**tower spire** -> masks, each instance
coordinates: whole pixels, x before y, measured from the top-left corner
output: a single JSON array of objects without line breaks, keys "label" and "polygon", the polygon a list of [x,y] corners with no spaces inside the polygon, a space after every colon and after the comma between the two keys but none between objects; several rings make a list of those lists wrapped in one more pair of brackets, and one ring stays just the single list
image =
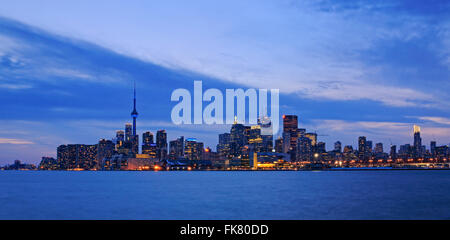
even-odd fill
[{"label": "tower spire", "polygon": [[131,114],[131,115],[133,119],[133,134],[135,137],[136,133],[136,121],[138,114],[137,110],[136,109],[136,82],[134,79],[134,88],[133,105],[133,110]]}]

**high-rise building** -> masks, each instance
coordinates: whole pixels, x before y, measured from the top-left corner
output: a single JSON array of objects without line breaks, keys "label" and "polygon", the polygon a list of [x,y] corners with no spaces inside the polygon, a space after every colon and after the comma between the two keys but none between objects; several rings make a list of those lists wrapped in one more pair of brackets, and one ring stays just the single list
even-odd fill
[{"label": "high-rise building", "polygon": [[310,161],[312,160],[313,152],[313,147],[311,141],[311,139],[306,137],[299,137],[298,139],[298,143],[297,160],[300,161]]},{"label": "high-rise building", "polygon": [[252,152],[262,152],[263,150],[263,141],[261,133],[261,127],[258,125],[254,126],[251,126],[251,128],[247,130],[248,134],[248,141],[249,151]]},{"label": "high-rise building", "polygon": [[436,156],[436,141],[431,141],[430,144],[430,152],[432,157],[435,158]]},{"label": "high-rise building", "polygon": [[384,152],[383,145],[382,143],[376,143],[375,150],[374,149],[375,154],[382,154]]},{"label": "high-rise building", "polygon": [[185,142],[185,149],[184,154],[186,158],[192,161],[194,161],[201,160],[201,159],[203,152],[203,146],[204,146],[202,142],[198,142],[195,138],[187,138]]},{"label": "high-rise building", "polygon": [[104,167],[104,160],[107,158],[111,158],[115,151],[115,144],[110,140],[101,139],[98,144],[97,151],[97,160],[96,167],[99,169],[103,169]]},{"label": "high-rise building", "polygon": [[311,141],[312,146],[315,147],[317,144],[317,134],[315,133],[306,133],[305,136],[306,137],[310,139]]},{"label": "high-rise building", "polygon": [[232,157],[237,157],[241,155],[242,153],[243,148],[246,144],[246,131],[248,131],[244,125],[239,123],[235,121],[231,128],[230,133],[230,143],[231,153],[230,151]]},{"label": "high-rise building", "polygon": [[396,161],[397,157],[397,152],[396,145],[391,145],[390,154],[391,159],[394,161]]},{"label": "high-rise building", "polygon": [[420,134],[420,127],[416,125],[415,124],[413,128],[414,132],[414,136],[413,153],[413,157],[418,158],[422,157],[422,140]]},{"label": "high-rise building", "polygon": [[279,138],[275,140],[275,152],[279,153],[283,153],[283,138],[279,137]]},{"label": "high-rise building", "polygon": [[231,153],[231,134],[229,133],[222,133],[224,134],[219,134],[219,142],[217,146],[217,152],[219,156],[219,158],[224,159],[228,159]]},{"label": "high-rise building", "polygon": [[126,123],[125,126],[125,141],[130,141],[131,138],[133,134],[132,135],[133,130],[131,129],[133,129],[133,125],[130,123]]},{"label": "high-rise building", "polygon": [[[299,136],[298,131],[298,117],[295,115],[283,115],[283,132],[284,136],[289,136],[289,139],[284,139],[285,142],[289,142],[289,147],[288,152],[291,156],[291,161],[295,161],[296,160],[297,140]],[[290,135],[288,135],[284,133],[288,133]]]},{"label": "high-rise building", "polygon": [[125,138],[125,134],[123,130],[117,130],[116,132],[116,136],[114,140],[115,144],[115,150],[119,153],[122,148],[124,144]]},{"label": "high-rise building", "polygon": [[370,156],[370,155],[373,151],[373,141],[366,141],[366,147],[367,145],[366,150],[366,154]]},{"label": "high-rise building", "polygon": [[141,144],[146,145],[153,144],[154,142],[154,137],[153,133],[152,133],[148,131],[144,133],[143,134],[143,140],[142,138],[143,143]]},{"label": "high-rise building", "polygon": [[169,154],[169,158],[173,160],[180,158],[184,156],[184,137],[182,136],[177,139],[169,142],[170,151]]},{"label": "high-rise building", "polygon": [[258,121],[258,125],[259,125],[261,129],[262,147],[261,151],[264,152],[271,152],[273,148],[273,130],[270,118],[266,116],[265,117],[259,118]]},{"label": "high-rise building", "polygon": [[326,153],[326,146],[325,142],[319,142],[317,143],[316,152],[319,153]]},{"label": "high-rise building", "polygon": [[75,169],[79,168],[88,170],[96,167],[97,157],[97,145],[73,144],[67,145],[60,145],[57,149],[57,160],[62,169]]},{"label": "high-rise building", "polygon": [[142,154],[155,155],[156,158],[156,145],[154,144],[153,133],[152,133],[148,131],[142,134]]},{"label": "high-rise building", "polygon": [[336,141],[338,142],[335,142],[334,147],[334,151],[340,153],[342,152],[342,145],[340,141]]},{"label": "high-rise building", "polygon": [[363,161],[367,160],[367,148],[366,137],[364,136],[360,136],[358,139],[358,158]]},{"label": "high-rise building", "polygon": [[151,143],[147,145],[143,145],[142,148],[142,154],[146,154],[149,155],[150,158],[155,158],[156,160],[157,156],[157,147],[155,143]]},{"label": "high-rise building", "polygon": [[156,138],[157,154],[157,158],[159,158],[161,160],[165,159],[167,156],[168,147],[167,140],[167,134],[165,130],[158,130],[157,133]]}]

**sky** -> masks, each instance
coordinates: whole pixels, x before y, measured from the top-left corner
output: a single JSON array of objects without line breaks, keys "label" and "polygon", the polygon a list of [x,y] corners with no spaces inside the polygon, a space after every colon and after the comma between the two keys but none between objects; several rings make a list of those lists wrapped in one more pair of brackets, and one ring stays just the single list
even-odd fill
[{"label": "sky", "polygon": [[56,156],[56,147],[61,144],[78,143],[94,144],[101,138],[109,139],[130,120],[133,80],[138,86],[138,133],[167,129],[169,141],[180,136],[195,137],[215,150],[219,133],[230,131],[228,125],[175,126],[171,123],[170,112],[175,103],[170,101],[170,93],[177,88],[193,89],[193,80],[203,80],[204,89],[211,88],[273,88],[280,89],[280,114],[295,114],[299,116],[299,127],[318,133],[330,150],[338,139],[345,145],[356,145],[358,136],[366,136],[375,143],[382,142],[387,150],[390,144],[412,143],[412,128],[415,123],[421,126],[424,144],[434,139],[441,145],[450,144],[450,3],[446,1],[240,1],[109,1],[3,0],[0,6],[0,164],[7,164],[16,159],[37,164],[42,156]]}]

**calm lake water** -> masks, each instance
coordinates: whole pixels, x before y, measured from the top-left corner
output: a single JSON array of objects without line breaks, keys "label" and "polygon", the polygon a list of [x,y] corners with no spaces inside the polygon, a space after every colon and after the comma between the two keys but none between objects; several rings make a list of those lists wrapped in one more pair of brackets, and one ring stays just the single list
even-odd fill
[{"label": "calm lake water", "polygon": [[81,172],[47,171],[0,171],[0,219],[450,219],[450,171],[402,171],[302,172]]}]

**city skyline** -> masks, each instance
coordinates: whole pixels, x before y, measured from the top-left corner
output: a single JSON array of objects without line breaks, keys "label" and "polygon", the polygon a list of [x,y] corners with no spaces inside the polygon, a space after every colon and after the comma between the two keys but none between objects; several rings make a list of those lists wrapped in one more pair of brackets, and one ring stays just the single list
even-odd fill
[{"label": "city skyline", "polygon": [[[306,1],[297,5],[290,2],[236,3],[226,5],[191,4],[181,3],[184,7],[172,12],[171,4],[108,4],[81,2],[76,6],[66,2],[63,6],[56,1],[46,1],[42,3],[11,1],[0,5],[0,164],[8,164],[17,159],[37,164],[43,155],[55,156],[57,145],[75,143],[97,143],[100,135],[110,139],[112,133],[129,120],[130,84],[136,80],[142,92],[138,108],[140,112],[138,132],[166,129],[168,139],[193,136],[214,149],[219,134],[229,130],[230,125],[212,126],[174,126],[170,120],[170,92],[176,88],[192,88],[193,80],[203,80],[205,88],[280,88],[280,113],[299,116],[299,127],[318,132],[329,150],[338,139],[344,145],[358,146],[358,136],[366,136],[375,143],[382,142],[386,148],[391,142],[397,145],[413,142],[412,125],[421,125],[423,144],[435,140],[441,145],[449,143],[450,132],[448,47],[448,4],[427,5],[419,2],[407,4],[395,1],[388,4],[377,3],[313,2]],[[231,16],[236,13],[246,16],[241,23],[234,21]],[[128,16],[132,12],[144,13],[138,8],[148,12],[138,19]],[[127,15],[120,24],[113,17],[118,14]],[[222,8],[223,14],[211,14]],[[108,11],[97,12],[106,7]]]},{"label": "city skyline", "polygon": [[[116,130],[116,136],[110,140],[103,138],[96,144],[89,145],[76,143],[59,145],[57,149],[57,158],[43,156],[38,169],[43,170],[153,170],[157,171],[162,169],[171,170],[213,169],[220,170],[260,170],[264,169],[275,170],[324,169],[334,166],[339,168],[346,167],[421,167],[435,164],[439,168],[448,162],[450,155],[450,145],[440,145],[435,141],[431,141],[428,149],[422,142],[420,125],[413,125],[414,140],[412,145],[408,143],[399,146],[391,144],[386,152],[382,142],[374,143],[365,136],[358,136],[358,144],[355,148],[351,145],[344,145],[339,141],[335,141],[333,150],[329,151],[326,147],[326,143],[321,141],[318,134],[299,127],[297,115],[282,115],[282,133],[274,140],[273,124],[268,116],[260,116],[256,125],[250,125],[238,122],[236,116],[229,132],[219,134],[215,152],[192,136],[185,138],[184,135],[173,140],[167,139],[167,132],[163,129],[158,130],[154,140],[154,134],[149,131],[143,132],[141,142],[137,130],[137,114],[136,84],[134,81],[133,94],[133,106],[131,116],[133,123],[125,123],[125,130]],[[15,160],[13,165],[6,165],[5,169],[36,169],[33,165],[23,164],[20,160]]]}]

